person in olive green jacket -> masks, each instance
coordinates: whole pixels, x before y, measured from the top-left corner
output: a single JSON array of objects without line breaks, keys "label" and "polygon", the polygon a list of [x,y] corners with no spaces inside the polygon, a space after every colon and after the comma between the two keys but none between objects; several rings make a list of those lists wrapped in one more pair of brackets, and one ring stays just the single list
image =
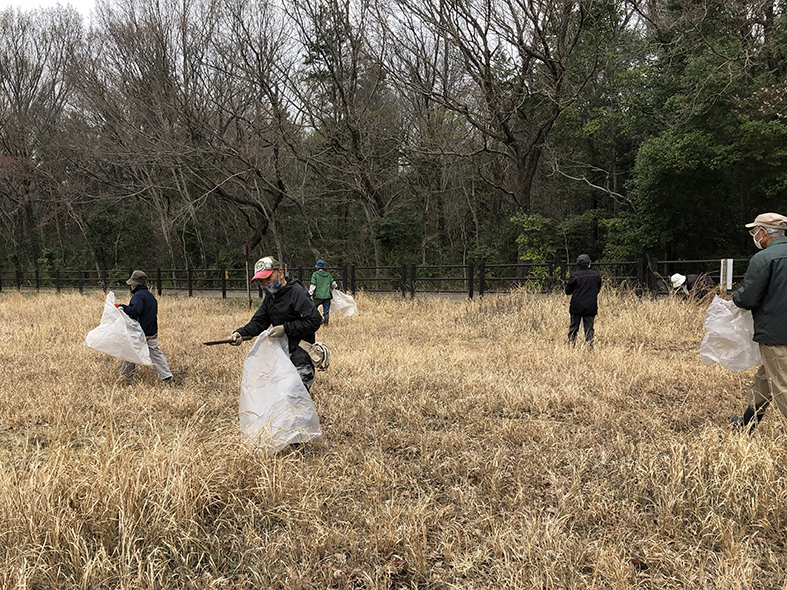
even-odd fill
[{"label": "person in olive green jacket", "polygon": [[751,310],[754,322],[754,341],[758,342],[762,361],[751,387],[751,399],[743,418],[735,416],[732,421],[736,427],[750,432],[762,418],[769,404],[773,401],[787,418],[787,239],[784,234],[787,227],[787,217],[774,213],[766,213],[757,216],[753,223],[747,224],[756,246],[760,251],[751,258],[742,287],[733,295],[733,302],[740,308]]},{"label": "person in olive green jacket", "polygon": [[332,296],[332,289],[337,288],[337,285],[330,273],[326,270],[326,266],[324,260],[318,260],[315,266],[316,270],[312,275],[309,290],[309,295],[313,297],[315,305],[318,307],[322,304],[323,320],[323,325],[329,325],[329,315]]}]

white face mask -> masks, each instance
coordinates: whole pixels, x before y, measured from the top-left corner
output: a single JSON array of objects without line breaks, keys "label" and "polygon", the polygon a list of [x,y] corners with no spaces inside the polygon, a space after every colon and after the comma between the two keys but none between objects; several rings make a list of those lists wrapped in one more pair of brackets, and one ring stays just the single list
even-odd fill
[{"label": "white face mask", "polygon": [[758,240],[756,236],[757,234],[756,233],[753,237],[753,241],[756,247],[760,250],[762,250],[764,247],[760,240]]}]

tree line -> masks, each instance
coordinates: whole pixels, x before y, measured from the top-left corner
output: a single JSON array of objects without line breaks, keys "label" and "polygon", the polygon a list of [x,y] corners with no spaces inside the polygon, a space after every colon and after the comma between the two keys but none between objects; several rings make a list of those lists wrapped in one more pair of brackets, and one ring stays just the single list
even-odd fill
[{"label": "tree line", "polygon": [[97,0],[89,23],[71,8],[3,11],[0,18],[0,265],[5,269],[166,267],[175,268],[242,267],[244,244],[250,244],[252,259],[270,253],[295,266],[323,258],[333,265],[387,265],[572,260],[581,252],[606,260],[738,257],[753,252],[742,225],[764,210],[787,213],[787,102],[785,2],[756,0],[342,0]]}]

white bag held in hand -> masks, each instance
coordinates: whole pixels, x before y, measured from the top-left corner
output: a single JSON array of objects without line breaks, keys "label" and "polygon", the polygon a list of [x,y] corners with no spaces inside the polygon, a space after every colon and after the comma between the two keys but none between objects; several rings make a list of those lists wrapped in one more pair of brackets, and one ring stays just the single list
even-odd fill
[{"label": "white bag held in hand", "polygon": [[152,365],[146,337],[138,321],[132,319],[116,306],[116,298],[112,291],[107,293],[100,325],[89,332],[86,337],[84,344],[88,347],[135,364]]},{"label": "white bag held in hand", "polygon": [[332,289],[332,297],[331,310],[337,313],[341,313],[343,318],[349,317],[353,315],[357,314],[357,306],[353,297],[337,289]]},{"label": "white bag held in hand", "polygon": [[273,454],[293,443],[303,443],[322,435],[318,416],[313,402],[288,354],[286,337],[269,338],[267,332],[263,332],[257,339],[246,357],[242,379],[240,398],[240,428],[243,435],[249,438],[269,454]]},{"label": "white bag held in hand", "polygon": [[718,363],[731,370],[742,371],[754,366],[762,364],[758,344],[752,340],[754,332],[752,312],[737,307],[733,302],[715,296],[707,311],[704,326],[708,331],[700,344],[700,354],[704,364],[711,365]]}]

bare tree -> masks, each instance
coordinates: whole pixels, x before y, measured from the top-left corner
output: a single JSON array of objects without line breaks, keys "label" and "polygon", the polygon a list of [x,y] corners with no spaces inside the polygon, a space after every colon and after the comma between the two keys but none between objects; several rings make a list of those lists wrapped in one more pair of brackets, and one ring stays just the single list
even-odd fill
[{"label": "bare tree", "polygon": [[[482,148],[489,157],[478,160],[480,177],[496,190],[510,197],[516,205],[526,210],[530,207],[533,183],[547,138],[559,114],[576,99],[593,70],[593,62],[573,60],[574,52],[584,37],[594,4],[592,0],[399,0],[396,9],[389,18],[401,21],[395,28],[397,42],[412,53],[411,62],[430,68],[432,72],[411,80],[417,90],[444,108],[461,115],[476,129],[482,140]],[[404,32],[428,28],[438,42],[428,47]],[[456,70],[443,65],[460,60],[463,79],[455,80]]]},{"label": "bare tree", "polygon": [[398,173],[401,132],[396,104],[385,80],[384,56],[388,46],[384,32],[373,36],[374,14],[370,0],[333,0],[298,0],[288,8],[303,48],[303,64],[298,77],[290,86],[295,97],[298,116],[309,137],[299,156],[320,179],[324,187],[322,198],[329,192],[351,206],[360,206],[373,245],[376,264],[382,264],[384,255],[374,232],[375,224],[387,213],[398,194]]},{"label": "bare tree", "polygon": [[41,251],[41,241],[36,235],[43,230],[40,221],[46,208],[57,209],[57,201],[44,204],[43,200],[57,188],[63,163],[58,140],[63,133],[63,125],[72,88],[69,75],[74,59],[78,56],[82,33],[80,17],[74,10],[58,9],[24,12],[8,9],[0,14],[0,211],[0,232],[20,262],[35,266]]}]

